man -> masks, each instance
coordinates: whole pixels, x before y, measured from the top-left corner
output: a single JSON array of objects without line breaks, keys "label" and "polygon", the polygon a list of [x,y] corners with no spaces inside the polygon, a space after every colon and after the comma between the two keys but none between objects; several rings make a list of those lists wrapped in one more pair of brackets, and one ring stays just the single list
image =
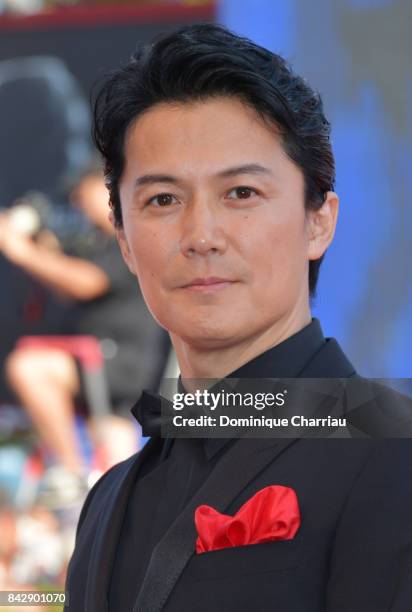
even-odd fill
[{"label": "man", "polygon": [[[339,197],[333,192],[334,166],[327,124],[319,97],[276,55],[215,25],[194,25],[174,33],[139,51],[130,62],[107,79],[95,104],[95,140],[105,160],[114,223],[124,259],[137,278],[152,315],[170,334],[181,370],[180,388],[194,390],[197,379],[248,378],[348,378],[356,372],[334,339],[324,339],[319,322],[311,317],[309,296],[314,293],[321,260],[334,235]],[[108,472],[91,492],[80,517],[76,547],[68,571],[69,610],[93,612],[112,611],[185,611],[382,612],[410,610],[412,598],[412,489],[412,446],[409,440],[388,441],[329,439],[162,439],[157,432],[141,453]],[[233,516],[256,508],[257,495],[274,492],[273,486],[285,487],[299,528],[284,539],[264,539],[255,544],[236,545],[238,532],[229,545],[199,550],[200,514],[204,510],[233,526]],[[144,425],[156,426],[156,396],[145,394],[133,411]],[[275,505],[266,503],[264,511],[276,510]]]}]

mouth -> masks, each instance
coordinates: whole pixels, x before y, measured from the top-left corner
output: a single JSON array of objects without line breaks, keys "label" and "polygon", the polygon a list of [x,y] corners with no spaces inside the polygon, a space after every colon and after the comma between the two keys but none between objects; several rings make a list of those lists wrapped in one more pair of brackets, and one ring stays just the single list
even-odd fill
[{"label": "mouth", "polygon": [[226,288],[232,285],[235,281],[218,277],[210,277],[206,278],[197,278],[192,281],[186,285],[181,288],[189,291],[200,292],[204,293],[207,292],[213,292],[221,290]]}]

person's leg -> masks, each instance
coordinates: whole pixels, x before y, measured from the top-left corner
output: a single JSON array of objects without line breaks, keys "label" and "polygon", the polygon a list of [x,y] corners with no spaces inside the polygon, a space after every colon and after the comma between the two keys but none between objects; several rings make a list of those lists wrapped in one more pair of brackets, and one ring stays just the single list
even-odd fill
[{"label": "person's leg", "polygon": [[80,382],[74,359],[68,354],[60,350],[44,348],[20,348],[11,353],[6,362],[6,373],[9,383],[31,418],[44,444],[53,452],[57,459],[64,467],[73,472],[80,473],[84,467],[76,436],[74,416],[74,398],[79,389]]}]

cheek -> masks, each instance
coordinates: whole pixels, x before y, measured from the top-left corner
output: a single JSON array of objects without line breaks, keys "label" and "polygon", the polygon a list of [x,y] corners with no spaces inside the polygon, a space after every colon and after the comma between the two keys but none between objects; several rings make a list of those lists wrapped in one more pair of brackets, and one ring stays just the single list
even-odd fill
[{"label": "cheek", "polygon": [[142,289],[145,294],[153,294],[159,291],[162,280],[167,272],[167,262],[171,260],[167,249],[167,242],[162,235],[161,231],[157,231],[141,228],[138,232],[136,231],[131,242],[131,248],[134,266],[136,274]]},{"label": "cheek", "polygon": [[156,234],[151,233],[146,233],[142,239],[135,239],[131,245],[131,251],[134,269],[140,289],[147,307],[153,317],[159,325],[163,326],[164,322],[163,304],[166,302],[162,298],[162,272],[164,269],[161,247],[152,239],[156,238]]},{"label": "cheek", "polygon": [[250,241],[250,260],[254,262],[254,274],[262,290],[277,291],[284,291],[295,279],[299,284],[306,268],[304,223],[300,219],[289,218],[277,223],[264,223],[258,232],[254,232],[254,239]]}]

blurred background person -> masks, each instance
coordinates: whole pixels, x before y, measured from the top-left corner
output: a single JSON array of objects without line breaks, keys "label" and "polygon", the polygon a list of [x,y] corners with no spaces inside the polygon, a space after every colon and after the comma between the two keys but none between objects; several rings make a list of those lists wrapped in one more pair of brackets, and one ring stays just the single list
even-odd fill
[{"label": "blurred background person", "polygon": [[[133,277],[123,264],[108,216],[108,196],[100,168],[92,168],[84,172],[71,191],[70,202],[90,220],[90,230],[84,233],[67,252],[60,250],[58,239],[49,231],[34,235],[22,230],[21,213],[17,223],[13,207],[0,216],[0,252],[14,265],[22,269],[69,303],[60,333],[77,338],[93,336],[99,340],[104,360],[104,378],[100,378],[100,384],[107,382],[109,397],[108,405],[99,407],[99,415],[86,413],[94,443],[99,447],[101,471],[133,453],[137,448],[138,434],[129,418],[129,411],[142,387],[156,387],[164,366],[168,346],[165,332],[154,322],[141,297],[136,308],[136,290]],[[76,403],[84,404],[86,382],[75,351],[67,350],[64,338],[34,337],[19,343],[7,359],[5,368],[7,379],[18,400],[28,413],[43,443],[51,452],[55,465],[48,470],[44,480],[44,489],[51,489],[54,496],[62,489],[67,499],[84,493],[89,467],[80,446],[76,426]]]}]

